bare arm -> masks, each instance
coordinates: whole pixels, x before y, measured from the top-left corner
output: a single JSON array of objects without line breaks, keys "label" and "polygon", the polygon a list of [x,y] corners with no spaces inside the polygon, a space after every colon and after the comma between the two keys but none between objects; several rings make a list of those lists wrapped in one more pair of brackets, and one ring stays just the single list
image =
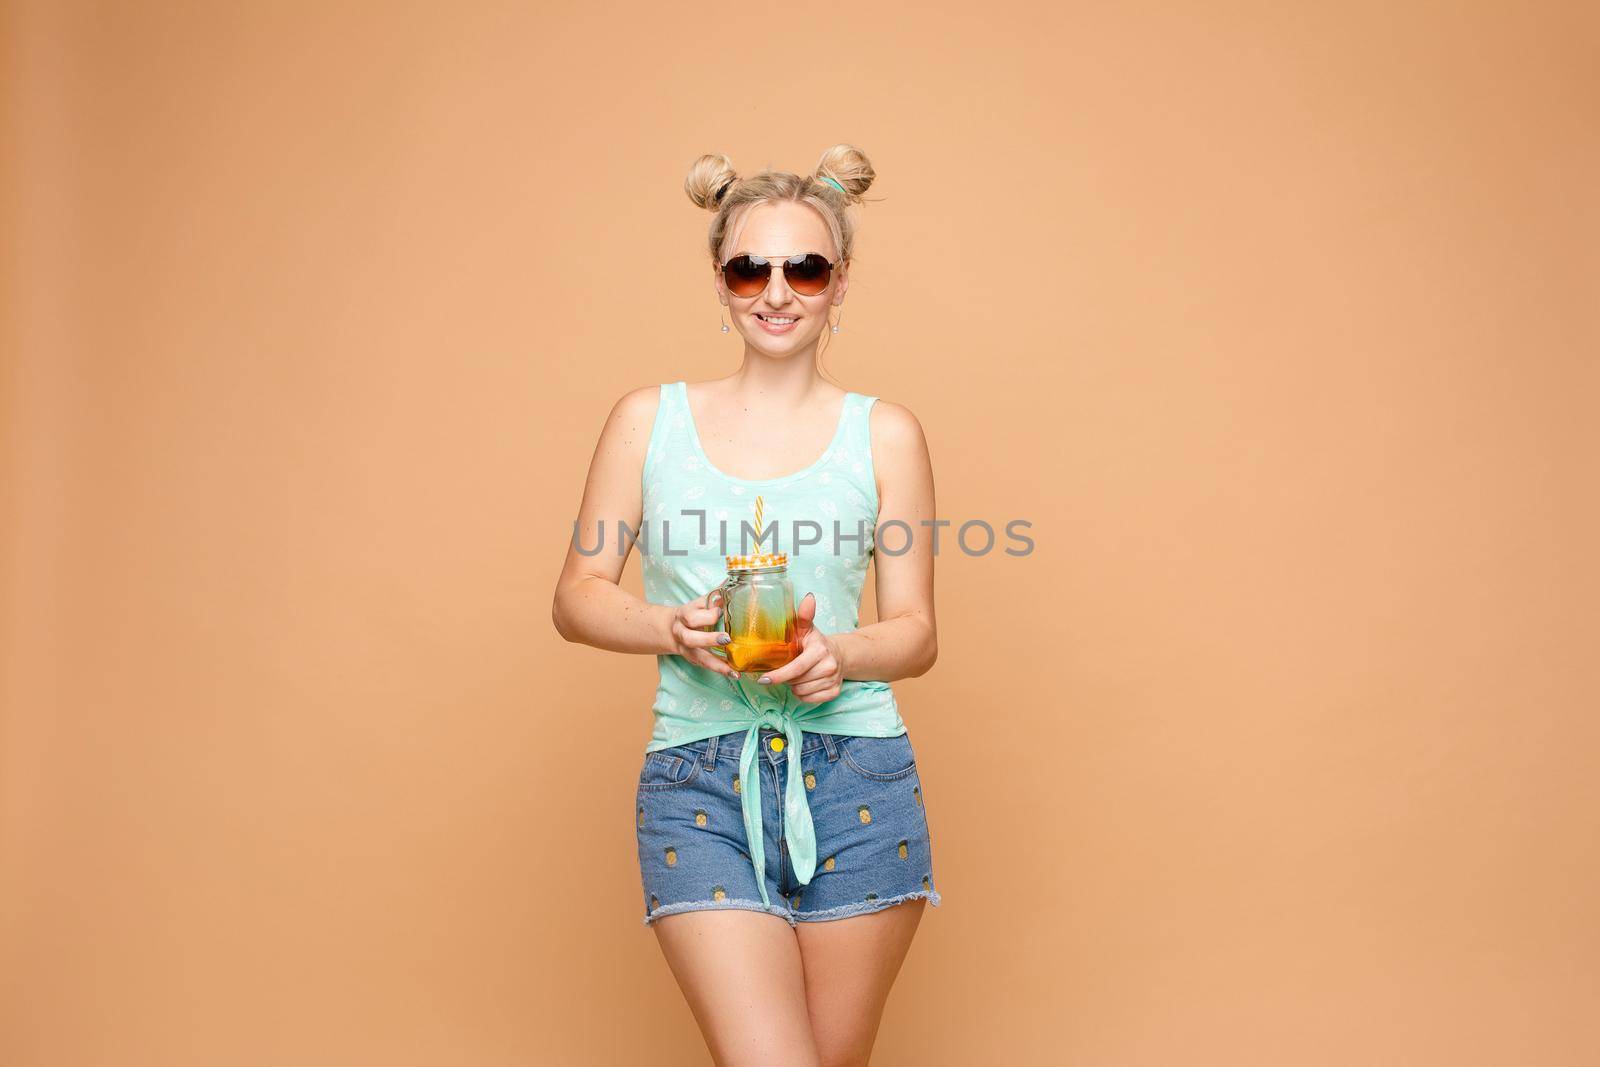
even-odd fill
[{"label": "bare arm", "polygon": [[[832,637],[840,656],[842,678],[888,681],[925,674],[938,658],[934,603],[934,560],[931,528],[921,524],[935,517],[935,498],[930,456],[920,423],[907,408],[880,400],[872,406],[870,428],[880,501],[878,525],[898,518],[910,529],[911,547],[901,555],[874,552],[879,621]],[[906,532],[896,526],[887,537],[898,548]]]},{"label": "bare arm", "polygon": [[[652,604],[622,589],[618,583],[633,544],[618,552],[619,521],[635,531],[640,528],[643,503],[641,483],[644,457],[657,410],[658,388],[653,386],[631,391],[617,401],[609,415],[592,458],[577,519],[577,536],[570,545],[553,596],[552,619],[556,629],[566,640],[612,651],[648,654],[678,654],[719,673],[733,673],[724,662],[704,649],[719,642],[721,633],[697,629],[717,621],[719,610],[691,603],[684,605]],[[592,549],[604,529],[603,550],[588,556],[578,550],[579,543]]]}]

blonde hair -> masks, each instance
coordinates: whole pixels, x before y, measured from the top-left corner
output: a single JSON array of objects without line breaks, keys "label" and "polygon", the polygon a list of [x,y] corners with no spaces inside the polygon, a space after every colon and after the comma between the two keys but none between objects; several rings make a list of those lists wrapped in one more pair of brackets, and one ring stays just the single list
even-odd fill
[{"label": "blonde hair", "polygon": [[[830,229],[840,262],[851,261],[855,225],[846,208],[861,201],[876,176],[865,154],[850,144],[837,144],[824,151],[813,173],[803,177],[787,171],[767,170],[741,179],[728,156],[721,154],[701,155],[691,166],[683,187],[695,205],[716,213],[708,233],[708,250],[715,264],[722,264],[727,240],[737,220],[758,202],[789,201],[804,203],[816,210]],[[842,190],[824,178],[837,181]]]}]

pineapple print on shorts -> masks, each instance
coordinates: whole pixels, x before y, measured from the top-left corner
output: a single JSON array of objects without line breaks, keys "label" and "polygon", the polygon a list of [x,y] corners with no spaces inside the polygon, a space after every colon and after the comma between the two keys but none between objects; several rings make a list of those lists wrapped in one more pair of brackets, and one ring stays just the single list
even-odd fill
[{"label": "pineapple print on shorts", "polygon": [[702,809],[696,809],[694,813],[694,822],[697,827],[704,828],[708,826],[708,815],[706,811]]},{"label": "pineapple print on shorts", "polygon": [[669,846],[664,849],[664,859],[667,867],[671,868],[677,866],[678,857],[677,848]]},{"label": "pineapple print on shorts", "polygon": [[870,824],[872,820],[870,809],[867,805],[860,805],[857,810],[859,820],[863,825]]},{"label": "pineapple print on shorts", "polygon": [[908,839],[901,839],[897,845],[897,853],[900,859],[904,860],[908,858]]},{"label": "pineapple print on shorts", "polygon": [[830,872],[836,869],[837,864],[835,856],[828,856],[823,862],[821,866],[824,871]]},{"label": "pineapple print on shorts", "polygon": [[814,772],[805,772],[804,779],[805,788],[809,791],[814,790],[816,786],[816,778]]},{"label": "pineapple print on shorts", "polygon": [[732,789],[734,794],[739,795],[742,793],[739,775],[735,774],[732,781]]},{"label": "pineapple print on shorts", "polygon": [[712,900],[719,903],[725,901],[727,894],[724,886],[717,885],[712,887]]}]

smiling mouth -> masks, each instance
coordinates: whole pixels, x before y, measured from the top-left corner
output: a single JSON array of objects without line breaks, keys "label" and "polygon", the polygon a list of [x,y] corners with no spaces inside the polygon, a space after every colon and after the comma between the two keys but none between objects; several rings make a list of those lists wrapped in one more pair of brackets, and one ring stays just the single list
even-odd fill
[{"label": "smiling mouth", "polygon": [[799,316],[770,316],[760,313],[756,313],[756,316],[764,321],[779,325],[792,323],[798,321]]}]

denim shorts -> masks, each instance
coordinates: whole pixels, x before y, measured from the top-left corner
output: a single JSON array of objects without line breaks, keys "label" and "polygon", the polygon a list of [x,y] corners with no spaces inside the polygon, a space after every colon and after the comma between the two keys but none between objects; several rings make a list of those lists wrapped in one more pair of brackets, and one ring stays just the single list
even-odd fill
[{"label": "denim shorts", "polygon": [[[908,734],[885,738],[806,732],[800,756],[816,843],[816,869],[808,885],[795,880],[783,827],[782,797],[791,751],[774,752],[769,742],[781,732],[764,726],[760,731],[759,784],[737,781],[745,730],[646,753],[636,797],[636,827],[645,925],[658,917],[685,911],[733,908],[775,913],[791,923],[840,919],[921,898],[940,905],[933,875],[926,807]],[[742,811],[742,788],[761,789],[766,889],[772,906],[763,903],[750,856]]]}]

